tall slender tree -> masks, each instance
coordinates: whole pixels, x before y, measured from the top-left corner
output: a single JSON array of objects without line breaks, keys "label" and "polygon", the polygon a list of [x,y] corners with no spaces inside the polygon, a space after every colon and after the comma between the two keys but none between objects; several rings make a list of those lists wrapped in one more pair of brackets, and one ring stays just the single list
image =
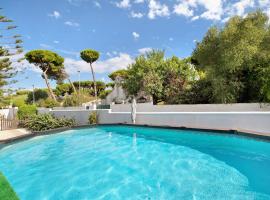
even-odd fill
[{"label": "tall slender tree", "polygon": [[91,71],[94,84],[94,90],[95,98],[97,101],[97,88],[96,83],[94,70],[92,64],[96,61],[98,60],[99,56],[99,52],[96,51],[91,49],[86,49],[82,51],[81,52],[81,58],[85,61],[90,64]]},{"label": "tall slender tree", "polygon": [[64,60],[62,57],[55,53],[51,51],[47,50],[32,50],[34,51],[29,51],[25,56],[25,57],[28,62],[33,64],[38,67],[42,70],[42,77],[45,81],[46,84],[49,91],[50,97],[56,101],[56,98],[54,93],[50,85],[49,79],[58,81],[62,81],[63,79],[64,66],[63,64]]},{"label": "tall slender tree", "polygon": [[[12,25],[13,21],[9,19],[5,16],[0,15],[0,96],[3,92],[3,87],[8,84],[13,83],[9,81],[8,80],[16,75],[17,71],[12,65],[13,60],[10,58],[15,55],[22,53],[23,50],[21,45],[23,41],[20,38],[22,37],[19,35],[14,33],[14,32],[17,27],[17,26]],[[16,62],[20,60],[15,60]]]}]

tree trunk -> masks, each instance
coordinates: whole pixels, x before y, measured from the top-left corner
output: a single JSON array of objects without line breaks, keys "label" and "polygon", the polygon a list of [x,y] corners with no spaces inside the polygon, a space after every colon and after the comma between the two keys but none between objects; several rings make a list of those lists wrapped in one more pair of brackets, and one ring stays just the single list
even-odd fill
[{"label": "tree trunk", "polygon": [[73,89],[74,93],[77,94],[77,91],[74,85],[68,77],[68,80]]},{"label": "tree trunk", "polygon": [[90,64],[92,75],[93,80],[94,84],[94,88],[95,100],[97,100],[97,92],[96,83],[94,71],[92,65],[92,63],[90,63]]},{"label": "tree trunk", "polygon": [[46,72],[43,72],[43,76],[45,80],[47,87],[49,91],[49,93],[51,97],[54,101],[57,101],[52,89],[51,89],[48,79]]}]

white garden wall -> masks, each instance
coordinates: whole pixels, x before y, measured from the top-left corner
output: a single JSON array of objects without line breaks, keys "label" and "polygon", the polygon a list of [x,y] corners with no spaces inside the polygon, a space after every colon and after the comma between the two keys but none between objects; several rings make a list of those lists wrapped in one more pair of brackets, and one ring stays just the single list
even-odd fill
[{"label": "white garden wall", "polygon": [[0,116],[3,116],[7,119],[11,120],[15,118],[18,110],[18,109],[16,106],[15,108],[13,107],[14,108],[0,109]]},{"label": "white garden wall", "polygon": [[[148,104],[138,104],[137,109],[136,124],[143,125],[164,126],[181,127],[205,129],[230,130],[236,130],[246,132],[256,132],[270,135],[270,117],[269,106],[260,107],[260,104],[249,104],[215,105],[177,105],[155,106]],[[130,105],[116,105],[108,110],[98,110],[99,124],[132,124],[131,120]],[[57,117],[74,118],[79,125],[88,124],[88,120],[91,110],[51,110],[47,109],[39,110],[39,113],[51,113]],[[252,111],[250,112],[242,112],[244,111]],[[182,110],[189,110],[187,112]],[[179,112],[180,109],[183,112]],[[212,112],[205,112],[210,111]]]},{"label": "white garden wall", "polygon": [[[150,103],[145,103],[141,104],[137,104],[137,112],[244,112],[265,111],[270,111],[270,105],[268,104],[250,103],[228,104],[206,104],[184,105],[154,105]],[[110,106],[113,112],[130,112],[131,110],[131,105],[129,104],[115,104]]]}]

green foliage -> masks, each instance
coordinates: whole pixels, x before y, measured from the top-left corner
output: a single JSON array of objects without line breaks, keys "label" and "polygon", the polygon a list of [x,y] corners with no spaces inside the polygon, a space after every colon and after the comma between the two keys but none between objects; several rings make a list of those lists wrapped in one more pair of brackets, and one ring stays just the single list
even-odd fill
[{"label": "green foliage", "polygon": [[213,93],[211,98],[213,103],[258,102],[270,102],[269,93],[269,86],[270,78],[269,74],[270,68],[270,29],[267,16],[260,11],[249,13],[246,17],[240,17],[238,16],[231,18],[223,28],[219,29],[215,27],[210,28],[203,40],[197,46],[193,53],[192,58],[196,63],[198,68],[203,69],[206,73],[206,78],[211,82]]},{"label": "green foliage", "polygon": [[[94,82],[92,81],[81,81],[80,84],[80,88],[84,90],[85,89],[90,89],[88,90],[90,95],[94,96]],[[100,81],[96,81],[97,95],[101,95],[99,94],[106,89],[106,84],[104,82]],[[77,81],[72,83],[75,84],[73,85],[77,88],[79,88],[79,82]]]},{"label": "green foliage", "polygon": [[75,121],[73,119],[61,118],[57,118],[49,114],[44,114],[40,115],[34,115],[29,118],[24,122],[23,122],[22,126],[31,130],[32,131],[44,131],[58,128],[65,127],[72,127],[76,125]]},{"label": "green foliage", "polygon": [[25,57],[28,62],[33,64],[38,67],[43,71],[42,76],[43,79],[45,79],[46,84],[48,88],[50,96],[56,101],[56,98],[50,86],[48,79],[55,80],[58,82],[62,82],[67,76],[67,75],[64,70],[64,65],[63,67],[64,60],[62,57],[55,53],[51,51],[47,50],[33,50],[25,54]]},{"label": "green foliage", "polygon": [[32,92],[28,90],[18,90],[17,92],[16,90],[16,95],[28,95],[28,93]]},{"label": "green foliage", "polygon": [[34,115],[36,115],[37,111],[37,109],[35,105],[24,105],[20,107],[19,108],[19,109],[17,113],[17,115],[20,120],[24,120],[29,118],[30,117]]},{"label": "green foliage", "polygon": [[136,58],[134,63],[128,67],[127,72],[127,76],[124,81],[123,85],[127,90],[130,95],[137,95],[141,91],[145,92],[153,97],[154,105],[160,101],[164,101],[172,104],[181,102],[180,98],[182,93],[187,89],[189,89],[194,81],[199,77],[198,73],[188,59],[179,60],[176,56],[165,60],[163,51],[157,51],[153,50],[155,51],[150,52],[145,55],[142,55]]},{"label": "green foliage", "polygon": [[12,83],[12,81],[8,81],[17,74],[17,69],[15,69],[12,65],[13,62],[19,62],[10,59],[10,56],[13,55],[20,54],[18,53],[22,52],[22,47],[17,45],[17,43],[22,43],[22,40],[21,40],[19,35],[13,34],[15,30],[11,30],[11,32],[10,33],[10,29],[16,29],[17,26],[14,26],[13,24],[9,24],[13,22],[13,21],[9,19],[5,16],[0,16],[1,33],[0,48],[0,95],[1,99],[4,91],[3,86],[7,85]]},{"label": "green foliage", "polygon": [[91,49],[86,49],[82,51],[81,50],[80,56],[81,54],[81,57],[85,62],[90,63],[94,63],[97,59],[98,61],[99,56],[99,52]]},{"label": "green foliage", "polygon": [[[43,99],[44,100],[48,98],[48,93],[46,89],[36,89],[34,90],[34,94],[35,100],[36,102]],[[26,102],[29,104],[33,103],[33,91],[32,91],[28,93],[27,97]]]},{"label": "green foliage", "polygon": [[101,92],[99,96],[100,99],[105,99],[107,96],[109,94],[113,91],[111,90],[105,90]]},{"label": "green foliage", "polygon": [[63,103],[63,106],[66,107],[78,106],[82,104],[83,103],[84,103],[94,100],[94,98],[85,92],[81,91],[80,94],[74,94],[74,93],[71,95],[65,96]]},{"label": "green foliage", "polygon": [[125,79],[127,77],[128,73],[126,69],[121,69],[116,71],[115,71],[108,75],[108,76],[111,80],[115,81],[116,77],[122,77],[120,78]]},{"label": "green foliage", "polygon": [[191,87],[185,91],[179,96],[177,97],[179,98],[177,102],[177,103],[188,104],[208,104],[213,102],[212,98],[213,96],[212,85],[210,81],[207,79],[203,78],[199,80],[194,82]]},{"label": "green foliage", "polygon": [[61,96],[65,96],[65,94],[69,94],[69,95],[73,93],[73,89],[71,85],[72,84],[64,83],[60,83],[62,84],[57,84],[56,89],[55,91],[56,95]]},{"label": "green foliage", "polygon": [[106,84],[106,88],[114,88],[115,84],[114,82],[110,82]]},{"label": "green foliage", "polygon": [[47,74],[49,79],[56,80],[58,80],[61,76],[62,78],[62,73],[64,68],[63,66],[64,60],[62,57],[55,53],[51,51],[47,50],[32,50],[34,51],[29,51],[29,52],[25,54],[25,57],[28,62],[33,64],[40,68],[41,70]]},{"label": "green foliage", "polygon": [[60,105],[60,103],[56,101],[52,100],[54,99],[49,98],[45,99],[41,99],[35,103],[40,107],[51,108],[55,107],[59,107]]},{"label": "green foliage", "polygon": [[4,174],[0,173],[0,199],[3,200],[19,200],[18,196],[17,195],[14,191],[11,186],[3,175]]},{"label": "green foliage", "polygon": [[91,112],[89,116],[89,124],[97,124],[98,122],[98,115],[96,111],[92,112]]},{"label": "green foliage", "polygon": [[13,105],[15,107],[20,107],[25,105],[25,101],[27,97],[27,95],[23,94],[25,95],[12,95],[10,99],[10,103],[11,101]]}]

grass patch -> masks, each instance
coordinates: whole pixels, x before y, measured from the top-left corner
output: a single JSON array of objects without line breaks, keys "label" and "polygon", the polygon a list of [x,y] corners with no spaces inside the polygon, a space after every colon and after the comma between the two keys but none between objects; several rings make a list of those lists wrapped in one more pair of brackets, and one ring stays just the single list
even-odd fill
[{"label": "grass patch", "polygon": [[0,199],[3,200],[19,200],[18,196],[17,195],[11,187],[11,186],[3,175],[4,174],[0,173]]}]

